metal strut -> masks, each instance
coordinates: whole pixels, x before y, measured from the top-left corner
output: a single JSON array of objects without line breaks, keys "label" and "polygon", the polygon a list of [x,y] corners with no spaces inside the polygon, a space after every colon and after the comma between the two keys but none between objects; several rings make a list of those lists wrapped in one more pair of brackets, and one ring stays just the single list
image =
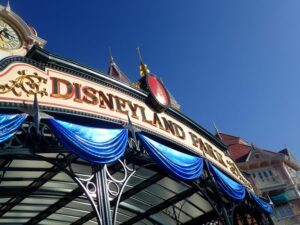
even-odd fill
[{"label": "metal strut", "polygon": [[109,194],[108,192],[107,181],[106,172],[104,168],[104,166],[97,166],[96,169],[95,173],[96,183],[96,188],[97,206],[100,213],[101,219],[101,220],[98,219],[98,222],[102,221],[102,224],[107,225],[112,225],[112,218],[110,208]]},{"label": "metal strut", "polygon": [[216,196],[219,200],[218,204],[219,204],[221,210],[224,217],[223,220],[225,224],[226,225],[232,225],[232,223],[230,219],[226,208],[223,202],[222,198],[216,185],[216,182],[209,168],[209,166],[207,160],[208,159],[204,159],[204,160],[206,167],[209,179],[210,178],[213,182],[215,191],[214,189],[214,191],[216,194]]}]

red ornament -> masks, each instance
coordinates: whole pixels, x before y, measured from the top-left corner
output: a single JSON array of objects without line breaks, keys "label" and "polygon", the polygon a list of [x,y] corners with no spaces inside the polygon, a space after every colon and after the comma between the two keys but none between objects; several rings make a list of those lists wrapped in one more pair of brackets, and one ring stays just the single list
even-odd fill
[{"label": "red ornament", "polygon": [[148,75],[147,77],[146,75],[146,80],[151,99],[151,104],[156,111],[161,112],[168,108],[170,104],[170,98],[168,92],[162,83],[159,79],[152,75]]}]

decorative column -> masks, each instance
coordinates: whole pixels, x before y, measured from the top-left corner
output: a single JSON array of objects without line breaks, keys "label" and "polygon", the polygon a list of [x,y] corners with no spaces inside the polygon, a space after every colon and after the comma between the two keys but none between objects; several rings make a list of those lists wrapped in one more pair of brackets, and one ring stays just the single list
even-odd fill
[{"label": "decorative column", "polygon": [[112,225],[112,218],[110,208],[109,194],[108,192],[106,172],[103,166],[97,166],[95,169],[96,189],[97,206],[101,217],[101,222],[99,218],[98,217],[98,222],[99,224],[108,225]]},{"label": "decorative column", "polygon": [[210,180],[211,180],[214,185],[213,184],[214,191],[218,200],[217,204],[220,208],[221,212],[223,216],[223,220],[225,224],[226,225],[232,225],[232,221],[230,219],[226,208],[224,204],[219,191],[217,185],[216,187],[216,182],[213,175],[210,170],[209,167],[207,160],[208,159],[204,159],[207,171],[208,176]]}]

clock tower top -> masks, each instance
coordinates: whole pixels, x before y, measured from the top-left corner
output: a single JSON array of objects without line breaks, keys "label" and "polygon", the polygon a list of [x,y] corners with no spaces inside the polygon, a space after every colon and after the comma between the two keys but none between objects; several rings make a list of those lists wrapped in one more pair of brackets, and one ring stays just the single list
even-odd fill
[{"label": "clock tower top", "polygon": [[47,42],[41,38],[39,38],[36,31],[32,26],[28,25],[25,21],[12,11],[9,1],[6,6],[0,5],[0,60],[6,57],[11,56],[24,56],[30,50],[33,45],[37,45],[43,47]]}]

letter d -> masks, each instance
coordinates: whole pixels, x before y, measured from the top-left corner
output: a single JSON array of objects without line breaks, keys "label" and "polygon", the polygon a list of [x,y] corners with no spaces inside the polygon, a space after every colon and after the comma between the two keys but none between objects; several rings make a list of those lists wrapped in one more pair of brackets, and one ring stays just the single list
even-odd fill
[{"label": "letter d", "polygon": [[[51,97],[64,99],[68,99],[72,98],[73,94],[73,88],[72,84],[68,81],[63,79],[61,79],[54,77],[49,78],[52,80],[52,92],[50,95]],[[63,87],[61,86],[64,85],[65,88],[64,92],[66,93],[61,93]]]}]

